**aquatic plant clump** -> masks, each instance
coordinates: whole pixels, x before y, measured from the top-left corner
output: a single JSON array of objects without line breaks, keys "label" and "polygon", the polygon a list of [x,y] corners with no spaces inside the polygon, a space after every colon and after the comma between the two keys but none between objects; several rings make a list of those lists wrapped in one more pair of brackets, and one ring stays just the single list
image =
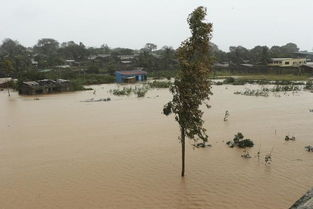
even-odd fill
[{"label": "aquatic plant clump", "polygon": [[[254,76],[254,78],[250,76],[250,78],[245,76],[246,77],[240,78],[228,77],[223,80],[223,82],[217,82],[213,84],[218,85],[224,85],[222,84],[236,85],[255,84],[264,85],[268,84],[269,85],[273,84],[276,85],[305,85],[305,82],[289,80],[274,80],[258,78],[258,76]],[[283,77],[280,79],[284,79]],[[274,79],[273,77],[272,79]]]},{"label": "aquatic plant clump", "polygon": [[268,93],[285,92],[297,92],[302,90],[302,88],[298,86],[294,85],[277,85],[272,88],[266,88],[264,87],[260,89],[248,89],[248,88],[243,91],[237,91],[233,93],[239,95],[252,96],[260,96],[267,97],[271,94]]},{"label": "aquatic plant clump", "polygon": [[238,91],[234,92],[234,94],[236,94],[248,96],[260,96],[267,97],[269,96],[269,92],[266,90],[263,89],[259,90],[261,89],[256,90],[252,89],[247,89],[244,91],[240,91],[242,92]]},{"label": "aquatic plant clump", "polygon": [[112,92],[113,95],[120,96],[125,96],[125,95],[127,96],[131,94],[132,90],[132,88],[128,88],[124,87],[123,89],[114,89],[109,92]]},{"label": "aquatic plant clump", "polygon": [[244,139],[244,137],[242,133],[240,132],[238,132],[235,136],[233,140],[234,141],[229,141],[226,143],[229,147],[233,148],[234,147],[245,148],[249,148],[254,146],[254,144],[252,140],[250,139]]},{"label": "aquatic plant clump", "polygon": [[149,89],[149,88],[144,86],[144,87],[139,88],[135,88],[133,91],[133,93],[137,95],[137,97],[144,97],[148,91]]},{"label": "aquatic plant clump", "polygon": [[292,85],[278,85],[270,89],[269,90],[269,91],[274,92],[284,92],[291,91],[295,92],[303,90],[298,86]]},{"label": "aquatic plant clump", "polygon": [[144,97],[148,91],[149,89],[149,87],[147,86],[142,86],[144,87],[139,87],[131,88],[131,87],[129,88],[125,87],[122,89],[116,89],[110,90],[110,94],[111,93],[116,96],[128,96],[133,93],[134,94],[138,96],[136,97]]}]

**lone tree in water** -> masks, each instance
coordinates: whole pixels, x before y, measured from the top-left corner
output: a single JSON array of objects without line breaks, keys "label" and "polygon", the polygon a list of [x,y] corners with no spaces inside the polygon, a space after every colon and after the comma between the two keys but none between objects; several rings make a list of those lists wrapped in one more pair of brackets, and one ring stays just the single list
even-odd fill
[{"label": "lone tree in water", "polygon": [[185,176],[185,141],[186,137],[195,140],[201,139],[204,143],[209,139],[203,126],[204,121],[202,119],[203,111],[200,110],[200,105],[205,104],[208,108],[210,107],[206,102],[208,101],[211,94],[211,87],[209,77],[211,70],[210,43],[212,28],[212,24],[204,22],[206,14],[206,8],[202,7],[198,7],[189,15],[188,20],[189,25],[192,35],[189,39],[185,40],[178,49],[177,54],[180,65],[180,72],[174,83],[170,88],[170,91],[173,95],[173,99],[163,107],[163,111],[164,115],[175,114],[175,120],[179,123],[181,135],[179,138],[182,146],[182,169],[181,176]]}]

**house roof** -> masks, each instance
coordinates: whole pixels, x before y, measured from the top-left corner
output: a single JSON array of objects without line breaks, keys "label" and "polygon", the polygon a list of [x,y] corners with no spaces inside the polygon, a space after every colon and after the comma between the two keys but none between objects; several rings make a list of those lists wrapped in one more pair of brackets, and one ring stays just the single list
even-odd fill
[{"label": "house roof", "polygon": [[134,70],[132,71],[117,71],[115,72],[123,75],[138,75],[147,74],[147,72],[139,70]]},{"label": "house roof", "polygon": [[280,61],[289,60],[293,58],[271,58],[272,61]]},{"label": "house roof", "polygon": [[8,82],[12,80],[12,78],[0,78],[0,84],[3,84]]},{"label": "house roof", "polygon": [[126,61],[122,60],[121,63],[124,64],[129,64],[133,62],[129,60],[124,60]]},{"label": "house roof", "polygon": [[95,55],[92,55],[88,57],[88,59],[93,60],[99,58],[104,58],[109,57],[112,55],[110,54],[99,54]]},{"label": "house roof", "polygon": [[229,64],[227,63],[216,63],[212,66],[219,67],[229,67]]},{"label": "house roof", "polygon": [[61,79],[57,79],[56,82],[59,83],[69,83],[70,81],[69,80]]},{"label": "house roof", "polygon": [[271,58],[272,61],[279,61],[292,60],[297,60],[301,59],[302,60],[306,58]]},{"label": "house roof", "polygon": [[292,54],[305,55],[311,55],[312,57],[313,53],[313,52],[305,52],[301,51],[299,52],[295,52]]},{"label": "house roof", "polygon": [[22,83],[29,86],[37,86],[40,84],[35,81],[27,81]]},{"label": "house roof", "polygon": [[248,67],[254,67],[254,65],[252,64],[241,64],[241,66]]},{"label": "house roof", "polygon": [[135,58],[135,55],[118,55],[118,57],[122,60],[130,60]]}]

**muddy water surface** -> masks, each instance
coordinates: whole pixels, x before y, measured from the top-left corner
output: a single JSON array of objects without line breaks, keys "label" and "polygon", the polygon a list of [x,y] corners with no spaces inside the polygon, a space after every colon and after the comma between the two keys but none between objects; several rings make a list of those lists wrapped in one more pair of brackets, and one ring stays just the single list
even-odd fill
[{"label": "muddy water surface", "polygon": [[[304,151],[304,145],[313,144],[313,113],[308,112],[313,106],[313,94],[304,92],[277,97],[253,97],[234,95],[234,91],[243,89],[243,87],[223,86],[214,87],[211,102],[212,108],[205,113],[204,118],[212,149],[192,149],[191,142],[187,146],[186,178],[180,179],[180,145],[177,138],[180,130],[172,117],[166,117],[161,114],[162,107],[171,97],[166,89],[149,91],[146,98],[126,97],[113,97],[107,90],[117,87],[113,85],[94,86],[97,90],[96,96],[90,91],[40,96],[38,101],[31,97],[22,97],[15,94],[8,98],[6,91],[0,92],[0,209],[83,209],[122,208],[131,209],[162,208],[263,209],[286,209],[306,191],[313,186],[313,154]],[[240,157],[242,150],[228,148],[225,144],[239,130],[248,138],[253,139],[256,145],[250,152],[253,158],[247,160]],[[83,99],[112,97],[112,102],[81,102]],[[264,165],[264,155],[273,149],[273,163],[269,166]],[[283,137],[288,134],[297,136],[296,142],[285,142]],[[223,122],[225,110],[229,110],[230,116],[229,121]],[[261,146],[261,160],[255,156]]]}]

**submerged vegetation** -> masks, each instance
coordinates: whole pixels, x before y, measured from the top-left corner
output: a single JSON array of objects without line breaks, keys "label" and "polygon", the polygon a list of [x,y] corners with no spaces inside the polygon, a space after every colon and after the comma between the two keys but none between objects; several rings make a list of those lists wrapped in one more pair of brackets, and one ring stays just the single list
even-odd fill
[{"label": "submerged vegetation", "polygon": [[116,89],[110,90],[111,93],[116,96],[127,96],[131,94],[132,90],[132,88],[127,88],[125,87],[121,89]]},{"label": "submerged vegetation", "polygon": [[222,81],[215,82],[216,85],[221,85],[225,84],[236,85],[254,84],[265,85],[272,85],[270,84],[277,85],[305,85],[305,82],[296,80],[285,80],[282,76],[281,78],[277,80],[273,79],[274,80],[260,79],[255,79],[257,78],[252,79],[252,78],[250,79],[244,76],[245,77],[240,78],[228,77],[226,78]]},{"label": "submerged vegetation", "polygon": [[139,97],[145,97],[146,93],[151,89],[156,88],[168,88],[173,84],[169,81],[158,81],[154,80],[153,82],[143,83],[142,86],[128,87],[124,87],[121,89],[111,89],[110,92],[111,93],[116,96],[128,96],[132,94],[138,95],[136,96]]},{"label": "submerged vegetation", "polygon": [[249,147],[249,148],[254,146],[254,144],[252,140],[248,139],[244,139],[244,135],[240,132],[238,132],[234,137],[233,141],[229,141],[226,143],[229,147],[233,148],[234,147],[245,148]]},{"label": "submerged vegetation", "polygon": [[302,88],[298,86],[294,85],[277,85],[271,88],[262,87],[261,89],[251,89],[247,88],[243,91],[237,91],[233,93],[235,94],[249,96],[260,96],[267,97],[271,94],[269,93],[286,92],[292,92],[294,93],[302,90]]},{"label": "submerged vegetation", "polygon": [[139,87],[135,87],[135,89],[133,89],[133,93],[137,95],[137,97],[144,97],[145,96],[149,89],[147,86],[145,86],[141,87],[137,88]]},{"label": "submerged vegetation", "polygon": [[135,88],[129,87],[124,87],[121,89],[116,89],[110,90],[110,94],[111,93],[116,96],[128,96],[133,93],[134,94],[138,96],[136,97],[144,97],[148,91],[150,89],[146,86],[138,87],[136,86]]}]

